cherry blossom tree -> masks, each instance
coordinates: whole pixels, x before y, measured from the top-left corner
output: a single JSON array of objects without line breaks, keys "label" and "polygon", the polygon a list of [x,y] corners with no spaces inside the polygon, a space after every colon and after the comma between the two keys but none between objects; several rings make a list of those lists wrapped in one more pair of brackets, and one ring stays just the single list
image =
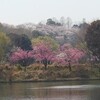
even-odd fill
[{"label": "cherry blossom tree", "polygon": [[45,67],[46,70],[48,66],[48,62],[49,64],[52,60],[54,56],[54,54],[50,48],[50,47],[44,44],[40,44],[34,47],[34,53],[35,51],[34,55],[37,62],[38,61],[42,62]]},{"label": "cherry blossom tree", "polygon": [[68,47],[62,46],[58,52],[58,53],[55,57],[55,62],[57,62],[59,64],[64,65],[68,65],[69,71],[72,71],[71,64],[79,63],[77,62],[86,54],[84,52],[76,48],[72,48],[67,46]]},{"label": "cherry blossom tree", "polygon": [[34,62],[34,54],[33,50],[29,51],[22,50],[21,48],[18,48],[17,51],[11,53],[9,60],[11,63],[16,64],[14,63],[19,63],[20,65],[25,66],[26,69],[26,65],[27,66]]}]

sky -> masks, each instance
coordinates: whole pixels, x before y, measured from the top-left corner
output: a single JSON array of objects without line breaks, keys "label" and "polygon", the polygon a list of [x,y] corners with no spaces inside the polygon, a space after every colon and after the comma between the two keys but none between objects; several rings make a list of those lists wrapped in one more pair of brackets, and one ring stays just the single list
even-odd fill
[{"label": "sky", "polygon": [[2,23],[6,23],[16,25],[26,23],[34,23],[36,24],[49,18],[51,18],[55,17],[59,20],[63,15],[65,18],[69,17],[71,18],[73,22],[81,22],[84,17],[88,23],[92,21],[100,18],[100,0],[0,0],[0,22]]}]

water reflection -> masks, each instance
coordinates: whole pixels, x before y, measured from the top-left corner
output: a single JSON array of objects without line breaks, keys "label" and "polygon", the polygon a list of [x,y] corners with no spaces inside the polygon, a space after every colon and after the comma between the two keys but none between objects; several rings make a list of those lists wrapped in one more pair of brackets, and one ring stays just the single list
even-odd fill
[{"label": "water reflection", "polygon": [[[59,88],[57,89],[53,88],[55,89],[51,88],[53,89],[49,88],[45,89],[47,88],[44,89],[36,89],[32,91],[35,93],[36,93],[35,96],[36,98],[42,98],[43,99],[48,98],[48,100],[53,100],[55,98],[60,98],[58,99],[61,100],[82,100],[83,96],[85,98],[87,98],[86,100],[88,100],[88,94],[87,96],[87,94],[89,93],[84,90],[78,89],[79,90],[75,89],[74,90],[71,88],[69,88],[65,89],[67,88],[63,89]],[[42,99],[38,99],[40,100]],[[59,100],[57,99],[55,99],[57,100]]]},{"label": "water reflection", "polygon": [[0,84],[0,90],[1,88],[0,95],[0,100],[100,100],[100,84],[99,86],[100,81],[96,82],[89,82],[82,84],[82,82],[78,83],[80,82],[71,82],[73,83],[67,82],[58,82],[54,83],[56,82],[42,83],[19,83],[8,85],[10,84]]}]

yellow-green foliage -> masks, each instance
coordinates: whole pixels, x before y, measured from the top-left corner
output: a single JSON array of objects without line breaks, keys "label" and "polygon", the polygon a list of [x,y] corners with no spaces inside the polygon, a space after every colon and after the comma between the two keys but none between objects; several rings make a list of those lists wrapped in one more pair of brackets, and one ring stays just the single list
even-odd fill
[{"label": "yellow-green foliage", "polygon": [[7,45],[10,43],[10,39],[7,37],[5,33],[1,32],[0,33],[0,60],[2,60],[3,56],[4,56]]},{"label": "yellow-green foliage", "polygon": [[55,40],[48,36],[40,36],[37,38],[33,38],[32,41],[32,45],[35,46],[39,44],[44,43],[48,45],[54,50],[56,50],[59,46],[59,45]]}]

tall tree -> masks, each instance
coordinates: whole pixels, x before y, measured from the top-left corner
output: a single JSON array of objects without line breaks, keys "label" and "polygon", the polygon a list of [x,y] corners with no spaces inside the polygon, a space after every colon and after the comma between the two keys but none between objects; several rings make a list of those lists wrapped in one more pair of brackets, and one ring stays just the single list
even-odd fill
[{"label": "tall tree", "polygon": [[48,20],[47,18],[47,23],[45,24],[50,25],[55,25],[56,24],[55,21],[53,21],[50,17]]},{"label": "tall tree", "polygon": [[91,50],[93,54],[93,55],[97,56],[100,60],[100,20],[98,20],[93,22],[92,22],[90,26],[88,27],[87,32],[85,39],[87,43],[87,45],[90,51]]}]

